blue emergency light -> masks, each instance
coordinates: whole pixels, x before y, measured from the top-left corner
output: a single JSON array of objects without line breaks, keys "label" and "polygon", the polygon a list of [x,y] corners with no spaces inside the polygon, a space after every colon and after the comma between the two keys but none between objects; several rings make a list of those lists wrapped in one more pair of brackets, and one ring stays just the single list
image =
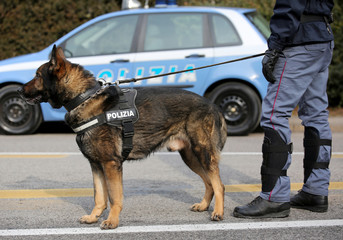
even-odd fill
[{"label": "blue emergency light", "polygon": [[173,6],[177,6],[176,0],[156,0],[155,7],[160,7]]}]

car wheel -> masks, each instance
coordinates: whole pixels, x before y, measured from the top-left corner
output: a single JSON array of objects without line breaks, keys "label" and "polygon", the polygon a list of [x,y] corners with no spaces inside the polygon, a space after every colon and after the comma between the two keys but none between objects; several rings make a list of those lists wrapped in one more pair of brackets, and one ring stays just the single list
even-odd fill
[{"label": "car wheel", "polygon": [[0,89],[0,132],[3,134],[30,134],[36,131],[40,125],[42,121],[42,115],[39,103],[36,105],[29,105],[21,98],[17,92],[17,89],[21,86],[17,85],[9,85]]},{"label": "car wheel", "polygon": [[218,105],[224,115],[226,122],[228,126],[228,135],[245,135],[255,130],[258,125],[260,121],[261,111],[261,101],[255,91],[248,86],[244,84],[236,82],[230,82],[217,86],[208,96],[209,100],[217,105]]}]

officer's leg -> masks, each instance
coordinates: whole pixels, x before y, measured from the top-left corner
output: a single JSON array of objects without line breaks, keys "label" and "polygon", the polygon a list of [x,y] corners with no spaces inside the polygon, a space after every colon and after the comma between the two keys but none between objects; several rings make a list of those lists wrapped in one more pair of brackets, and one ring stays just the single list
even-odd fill
[{"label": "officer's leg", "polygon": [[[293,109],[296,107],[307,87],[311,82],[311,77],[303,71],[297,71],[298,68],[303,69],[310,70],[307,60],[301,59],[307,57],[301,54],[304,50],[303,46],[285,49],[284,53],[287,58],[281,58],[274,73],[277,76],[278,82],[269,85],[267,95],[263,101],[261,125],[264,129],[273,129],[275,132],[265,131],[265,139],[271,140],[269,144],[283,146],[283,152],[278,154],[272,153],[267,148],[263,148],[263,165],[273,166],[277,165],[283,171],[287,170],[291,163],[291,150],[288,148],[291,143],[291,132],[288,120],[291,116]],[[279,174],[274,185],[270,187],[266,183],[272,180],[263,180],[266,179],[273,179],[273,176],[265,172],[261,171],[262,183],[262,190],[259,196],[265,200],[276,202],[289,202],[290,198],[290,178],[285,174]],[[271,134],[280,136],[279,137],[269,138]]]},{"label": "officer's leg", "polygon": [[[287,48],[283,52],[286,57],[280,57],[275,67],[274,74],[277,80],[274,84],[269,84],[267,94],[263,101],[262,110],[261,126],[265,129],[265,136],[263,152],[263,159],[261,175],[262,179],[262,190],[259,197],[247,205],[236,207],[234,211],[234,216],[247,218],[268,217],[273,213],[273,217],[287,217],[289,212],[290,190],[290,179],[286,176],[285,172],[291,164],[291,150],[289,145],[291,141],[291,132],[289,126],[288,119],[313,79],[313,73],[315,70],[312,66],[312,56],[305,53],[306,49],[302,46]],[[274,152],[276,147],[278,152]]]},{"label": "officer's leg", "polygon": [[316,212],[326,212],[328,208],[328,189],[330,178],[329,164],[331,156],[331,138],[321,138],[318,130],[313,127],[305,127],[304,142],[304,157],[303,161],[304,173],[304,184],[302,190],[291,199],[291,205],[296,208],[300,208],[310,210]]},{"label": "officer's leg", "polygon": [[290,98],[284,94],[288,87],[283,84],[288,81],[287,74],[283,74],[285,71],[286,59],[283,55],[279,60],[275,67],[274,73],[276,76],[277,82],[268,86],[267,94],[262,103],[262,110],[261,127],[265,130],[265,135],[262,147],[263,159],[261,169],[262,190],[261,195],[247,205],[236,207],[233,213],[235,217],[253,218],[276,217],[284,217],[288,216],[290,207],[289,203],[290,181],[286,175],[286,171],[290,165],[291,157],[289,149],[289,145],[291,137],[291,132],[289,128],[287,119],[291,114],[293,109],[297,103],[293,102],[294,98]]},{"label": "officer's leg", "polygon": [[[330,63],[331,53],[330,43],[328,42],[326,51],[324,52],[322,61],[317,63],[323,65],[323,70],[318,73],[305,93],[299,104],[299,116],[302,120],[302,124],[305,126],[304,141],[304,151],[305,151],[303,163],[304,169],[304,184],[302,190],[295,196],[291,200],[291,206],[318,212],[322,212],[327,211],[328,205],[328,189],[330,178],[329,164],[331,156],[331,132],[328,121],[328,113],[327,109],[328,103],[326,92],[326,87],[328,76],[328,64]],[[320,45],[320,50],[324,47]]]}]

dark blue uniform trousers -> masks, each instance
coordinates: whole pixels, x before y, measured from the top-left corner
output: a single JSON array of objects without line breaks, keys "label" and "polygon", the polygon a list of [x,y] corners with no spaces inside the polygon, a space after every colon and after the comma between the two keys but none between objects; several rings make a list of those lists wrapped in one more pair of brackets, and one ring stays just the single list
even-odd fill
[{"label": "dark blue uniform trousers", "polygon": [[[297,105],[299,106],[298,115],[302,121],[302,125],[306,127],[312,127],[318,130],[320,139],[332,139],[331,132],[328,121],[328,100],[326,91],[328,76],[328,68],[332,58],[333,42],[326,42],[285,48],[283,54],[279,59],[276,65],[273,73],[277,80],[274,84],[269,84],[266,96],[263,101],[262,109],[261,126],[264,128],[271,128],[277,131],[286,144],[291,143],[291,133],[288,120],[291,116],[292,112]],[[309,177],[303,187],[303,191],[313,194],[327,196],[330,177],[330,171],[327,167],[326,169],[313,169]],[[290,202],[290,180],[288,176],[280,176],[275,186],[271,192],[261,192],[260,196],[264,199],[276,202]],[[331,157],[331,146],[320,146],[317,162],[329,162]],[[289,153],[287,162],[283,169],[284,170],[288,169],[291,163],[291,154]]]}]

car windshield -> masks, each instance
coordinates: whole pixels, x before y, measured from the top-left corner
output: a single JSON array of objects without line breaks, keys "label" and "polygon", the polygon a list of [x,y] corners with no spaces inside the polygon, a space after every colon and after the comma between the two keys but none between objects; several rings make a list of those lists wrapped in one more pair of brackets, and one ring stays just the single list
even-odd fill
[{"label": "car windshield", "polygon": [[104,20],[96,23],[81,31],[65,41],[64,46],[64,51],[67,57],[74,57],[91,56],[111,54],[122,53],[126,53],[130,52],[132,43],[134,36],[136,25],[138,19],[138,15],[130,15],[124,16],[116,17]]},{"label": "car windshield", "polygon": [[246,15],[246,16],[249,20],[260,32],[266,39],[269,38],[270,34],[271,34],[268,22],[267,21],[262,15],[255,11],[244,14]]}]

